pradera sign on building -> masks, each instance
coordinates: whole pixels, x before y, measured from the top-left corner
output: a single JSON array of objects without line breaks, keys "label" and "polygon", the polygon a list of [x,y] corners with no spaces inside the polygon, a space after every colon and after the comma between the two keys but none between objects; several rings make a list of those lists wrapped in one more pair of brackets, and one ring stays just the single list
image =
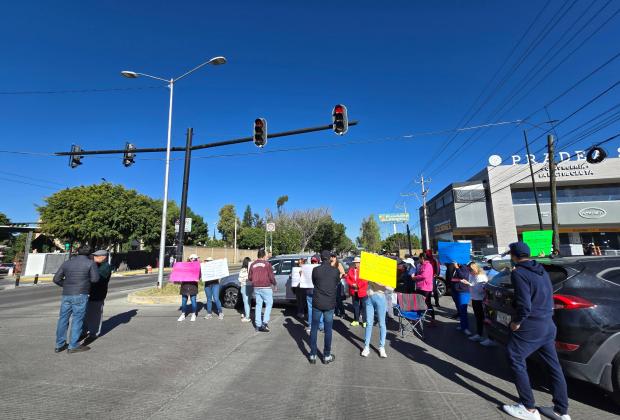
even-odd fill
[{"label": "pradera sign on building", "polygon": [[[511,165],[525,164],[529,164],[530,161],[535,164],[548,163],[548,153],[544,153],[542,159],[538,158],[534,154],[526,155],[511,155]],[[587,151],[577,150],[572,153],[566,152],[559,152],[556,161],[558,163],[566,161],[585,161]],[[500,166],[503,162],[502,156],[497,155],[493,155],[489,157],[488,161],[491,166]],[[617,157],[620,157],[620,146],[617,150]]]}]

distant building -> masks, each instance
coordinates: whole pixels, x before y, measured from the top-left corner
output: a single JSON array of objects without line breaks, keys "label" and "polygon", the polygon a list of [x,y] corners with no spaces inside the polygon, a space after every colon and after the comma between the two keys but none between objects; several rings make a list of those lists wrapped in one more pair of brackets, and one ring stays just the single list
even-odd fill
[{"label": "distant building", "polygon": [[[473,250],[488,254],[502,252],[507,249],[508,244],[521,238],[522,231],[539,230],[538,219],[527,157],[513,156],[510,164],[502,165],[500,156],[490,156],[490,165],[466,181],[451,184],[428,201],[428,226],[431,243],[436,250],[437,241],[471,240]],[[576,158],[570,159],[570,154],[562,151],[556,172],[561,251],[563,255],[583,255],[583,247],[592,242],[608,254],[620,249],[620,158],[609,158],[598,164],[587,163],[583,152],[577,153]],[[532,161],[544,228],[551,229],[551,221],[548,167],[545,154],[543,163],[536,163],[534,155]],[[422,209],[420,208],[421,226],[424,226]]]}]

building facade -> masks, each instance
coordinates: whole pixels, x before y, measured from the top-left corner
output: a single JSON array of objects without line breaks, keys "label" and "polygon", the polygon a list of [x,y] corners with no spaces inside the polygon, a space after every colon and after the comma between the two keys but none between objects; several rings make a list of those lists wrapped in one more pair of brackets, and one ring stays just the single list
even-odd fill
[{"label": "building facade", "polygon": [[[474,251],[490,254],[505,251],[510,243],[520,239],[523,231],[539,230],[539,223],[529,166],[528,157],[513,156],[510,164],[502,164],[499,155],[489,158],[490,165],[465,182],[453,183],[427,202],[429,236],[435,249],[438,241],[470,240]],[[608,254],[620,249],[620,157],[611,157],[598,164],[587,164],[584,152],[575,154],[573,159],[567,152],[562,152],[556,171],[558,211],[561,251],[563,255],[581,255],[588,244],[592,243]],[[546,157],[538,162],[532,154],[534,177],[543,225],[543,229],[551,229],[549,173]],[[423,212],[420,208],[421,226],[424,226]]]}]

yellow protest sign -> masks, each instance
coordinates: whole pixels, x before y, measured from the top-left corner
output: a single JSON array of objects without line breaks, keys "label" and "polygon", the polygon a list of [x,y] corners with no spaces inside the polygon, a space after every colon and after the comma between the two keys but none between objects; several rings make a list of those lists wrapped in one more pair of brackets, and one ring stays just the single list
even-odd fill
[{"label": "yellow protest sign", "polygon": [[396,260],[366,252],[362,252],[361,255],[360,269],[359,278],[391,288],[396,288],[397,264]]}]

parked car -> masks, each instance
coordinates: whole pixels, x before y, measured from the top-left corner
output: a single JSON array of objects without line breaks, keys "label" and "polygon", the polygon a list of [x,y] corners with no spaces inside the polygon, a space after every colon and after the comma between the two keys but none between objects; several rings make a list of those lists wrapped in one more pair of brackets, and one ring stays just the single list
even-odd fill
[{"label": "parked car", "polygon": [[14,264],[12,263],[0,263],[0,274],[4,274],[5,275],[9,273],[11,269],[14,269]]},{"label": "parked car", "polygon": [[[592,383],[611,393],[615,401],[620,405],[620,257],[565,257],[553,259],[537,259],[544,267],[549,274],[554,294],[554,321],[557,327],[556,348],[566,376]],[[485,287],[485,313],[489,336],[499,342],[505,344],[509,337],[509,325],[515,313],[513,290],[510,279],[510,268],[501,268],[505,261],[494,261],[493,265],[499,272]]]},{"label": "parked car", "polygon": [[[291,287],[291,277],[292,269],[297,261],[301,258],[305,258],[309,261],[312,255],[310,254],[287,254],[270,258],[269,261],[272,265],[277,285],[277,289],[273,296],[274,302],[287,303],[295,302],[295,295]],[[238,273],[220,279],[222,305],[227,308],[235,308],[240,302],[240,287],[238,279]]]}]

